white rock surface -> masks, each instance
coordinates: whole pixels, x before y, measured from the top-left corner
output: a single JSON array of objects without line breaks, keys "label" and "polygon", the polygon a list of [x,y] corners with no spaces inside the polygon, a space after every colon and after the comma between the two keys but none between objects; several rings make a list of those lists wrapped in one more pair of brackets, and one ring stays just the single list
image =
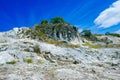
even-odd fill
[{"label": "white rock surface", "polygon": [[[111,48],[101,49],[82,48],[69,48],[61,47],[50,44],[45,43],[34,40],[33,40],[26,38],[22,38],[22,35],[23,34],[18,32],[21,30],[21,32],[22,32],[22,29],[19,30],[17,29],[2,33],[0,33],[0,80],[120,80],[120,49]],[[16,62],[16,64],[8,64],[5,62],[10,62],[12,61],[15,60]],[[26,60],[28,59],[33,61],[29,63]],[[38,51],[40,50],[41,52]]]},{"label": "white rock surface", "polygon": [[0,64],[5,64],[3,63],[9,62],[14,60],[14,57],[7,53],[6,52],[6,51],[2,52],[0,54]]}]

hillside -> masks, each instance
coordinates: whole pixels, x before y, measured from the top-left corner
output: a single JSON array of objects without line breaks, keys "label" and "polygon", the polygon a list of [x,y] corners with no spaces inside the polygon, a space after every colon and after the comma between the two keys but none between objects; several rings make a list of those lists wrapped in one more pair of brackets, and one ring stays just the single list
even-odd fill
[{"label": "hillside", "polygon": [[[82,36],[79,33],[77,28],[73,26],[66,24],[62,24],[58,23],[56,24],[40,24],[35,26],[31,28],[14,28],[14,29],[7,32],[1,32],[0,35],[0,80],[119,80],[120,78],[120,49],[118,44],[120,43],[120,38],[118,37],[114,37],[101,35],[99,36],[94,36],[97,38],[96,41],[91,39],[86,38]],[[105,43],[108,42],[112,42],[108,44]],[[114,44],[115,46],[110,47]]]}]

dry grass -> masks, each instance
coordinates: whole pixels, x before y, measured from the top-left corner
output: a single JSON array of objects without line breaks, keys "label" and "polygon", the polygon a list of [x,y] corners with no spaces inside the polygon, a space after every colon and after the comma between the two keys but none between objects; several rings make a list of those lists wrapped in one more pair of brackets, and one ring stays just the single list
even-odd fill
[{"label": "dry grass", "polygon": [[51,40],[47,39],[49,40],[44,41],[50,44],[53,44],[57,46],[61,46],[71,48],[79,48],[81,46],[78,44],[74,44],[68,43],[61,41],[57,41]]},{"label": "dry grass", "polygon": [[83,46],[87,46],[91,48],[100,48],[100,45],[98,44],[92,44],[88,42],[87,41],[84,45],[83,43]]},{"label": "dry grass", "polygon": [[120,44],[104,44],[106,43],[102,44],[104,45],[98,44],[93,43],[87,42],[83,44],[83,46],[87,46],[91,48],[120,48]]},{"label": "dry grass", "polygon": [[44,42],[46,42],[50,44],[55,44],[56,46],[64,44],[64,42],[56,41],[48,39]]}]

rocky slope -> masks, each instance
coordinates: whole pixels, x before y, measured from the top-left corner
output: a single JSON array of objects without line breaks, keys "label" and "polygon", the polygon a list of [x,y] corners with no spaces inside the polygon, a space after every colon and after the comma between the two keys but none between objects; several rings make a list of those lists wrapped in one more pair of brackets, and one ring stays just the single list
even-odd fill
[{"label": "rocky slope", "polygon": [[[97,48],[99,49],[87,48],[83,47],[75,48],[57,46],[53,44],[49,44],[45,42],[41,41],[39,41],[35,38],[36,39],[29,38],[29,36],[24,34],[25,31],[30,29],[24,28],[25,29],[21,28],[22,29],[14,28],[16,29],[7,32],[1,33],[0,34],[0,80],[119,80],[120,78],[120,49],[118,48]],[[64,38],[67,39],[69,38]]]}]

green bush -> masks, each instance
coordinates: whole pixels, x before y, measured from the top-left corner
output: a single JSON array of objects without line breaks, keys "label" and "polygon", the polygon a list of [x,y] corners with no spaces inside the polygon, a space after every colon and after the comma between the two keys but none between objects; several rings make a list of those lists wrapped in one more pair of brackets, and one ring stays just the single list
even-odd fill
[{"label": "green bush", "polygon": [[51,21],[50,22],[54,24],[59,23],[64,23],[65,22],[63,18],[59,17],[54,17],[56,18],[51,18]]},{"label": "green bush", "polygon": [[28,63],[32,63],[33,61],[30,57],[29,59],[25,59],[24,62]]},{"label": "green bush", "polygon": [[116,37],[120,37],[120,34],[107,32],[106,31],[105,35],[115,36]]},{"label": "green bush", "polygon": [[42,19],[41,24],[47,24],[50,23],[46,20],[43,20]]},{"label": "green bush", "polygon": [[7,62],[5,63],[8,64],[16,64],[16,61],[14,59],[13,61]]},{"label": "green bush", "polygon": [[81,33],[82,36],[90,38],[92,35],[91,31],[89,30],[83,30]]}]

